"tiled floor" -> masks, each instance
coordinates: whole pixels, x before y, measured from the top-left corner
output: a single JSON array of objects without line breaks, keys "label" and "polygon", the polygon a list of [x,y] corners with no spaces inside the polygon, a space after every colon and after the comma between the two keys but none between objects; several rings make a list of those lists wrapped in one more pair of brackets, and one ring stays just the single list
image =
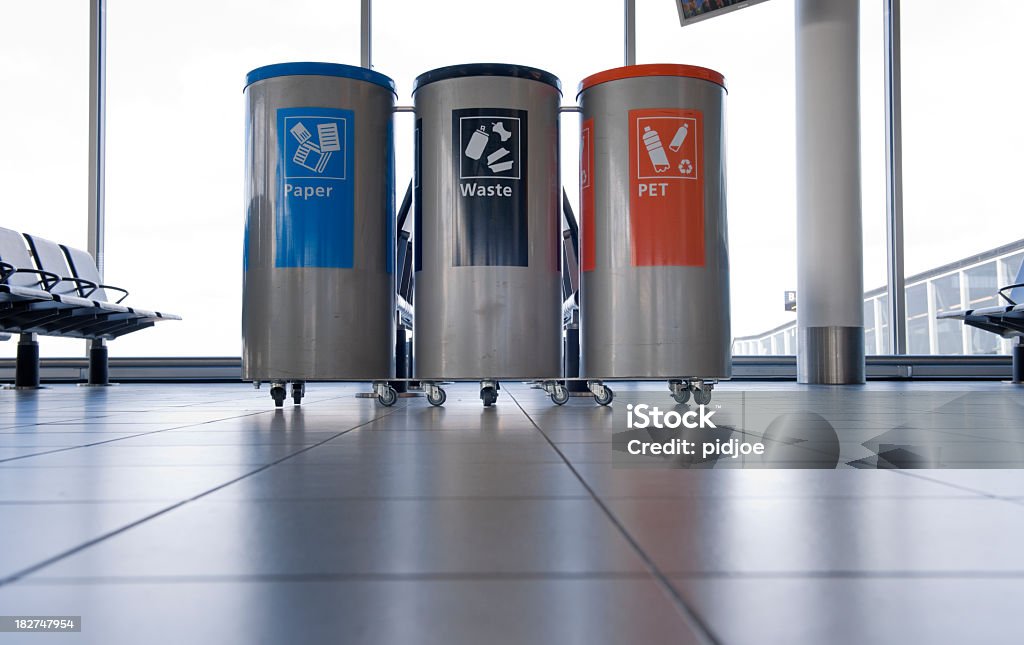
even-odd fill
[{"label": "tiled floor", "polygon": [[[618,432],[625,401],[665,389],[663,384],[619,385],[614,411],[580,398],[556,409],[541,391],[507,383],[495,408],[481,409],[475,385],[450,385],[445,408],[430,408],[424,399],[402,399],[390,410],[354,396],[361,385],[311,385],[305,404],[274,411],[267,393],[239,385],[126,385],[100,390],[58,385],[38,392],[0,392],[0,615],[81,615],[81,634],[0,634],[0,643],[394,643],[398,644],[603,643],[1019,643],[1024,625],[1024,469],[952,470],[955,465],[1012,465],[1024,443],[1024,390],[997,383],[875,383],[854,389],[807,388],[788,383],[729,383],[715,393],[718,401],[766,399],[782,412],[795,401],[827,407],[844,454],[837,470],[739,469],[734,462],[690,470],[613,467],[612,432]],[[907,445],[940,446],[943,469],[895,470],[876,461],[882,445]],[[865,403],[896,416],[880,434]],[[767,423],[748,405],[743,427]]]}]

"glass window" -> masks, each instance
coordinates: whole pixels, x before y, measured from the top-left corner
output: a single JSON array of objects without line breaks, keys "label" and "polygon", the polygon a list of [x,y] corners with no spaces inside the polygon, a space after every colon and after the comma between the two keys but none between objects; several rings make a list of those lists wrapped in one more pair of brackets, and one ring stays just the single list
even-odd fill
[{"label": "glass window", "polygon": [[[860,81],[862,214],[864,261],[863,271],[865,291],[869,291],[887,285],[887,215],[885,123],[884,43],[884,29],[883,2],[860,2]],[[875,345],[867,345],[867,354],[876,354]],[[884,353],[890,352],[886,345]]]},{"label": "glass window", "polygon": [[246,72],[270,63],[310,60],[359,64],[359,8],[357,3],[327,3],[317,0],[243,4],[218,0],[160,3],[108,0],[107,213],[106,279],[131,289],[133,303],[182,315],[183,321],[166,323],[111,343],[111,355],[240,355],[244,152],[244,108],[242,93]]},{"label": "glass window", "polygon": [[[532,66],[554,73],[562,82],[563,104],[575,106],[577,85],[585,76],[623,64],[623,8],[620,0],[598,0],[585,4],[524,0],[511,4],[482,3],[472,0],[441,0],[427,3],[402,0],[375,0],[373,4],[373,68],[395,79],[400,104],[412,105],[412,83],[419,74],[443,66],[476,62],[498,62]],[[571,113],[562,116],[560,137],[560,160],[562,181],[575,215],[579,214],[578,201],[579,115]],[[413,114],[399,112],[395,119],[395,161],[399,201],[413,173]],[[638,32],[646,36],[649,26],[638,23]],[[674,11],[670,2],[666,9]]]},{"label": "glass window", "polygon": [[[1024,59],[1024,40],[1020,36],[1020,25],[1024,23],[1024,2],[1001,1],[967,5],[960,0],[932,0],[928,2],[902,2],[902,75],[904,206],[906,249],[906,274],[911,275],[1004,245],[1021,237],[1019,204],[1024,203],[1024,182],[1020,182],[1020,151],[1024,146],[1024,129],[1017,127],[1024,108],[1024,95],[1018,81],[1020,61]],[[950,84],[983,89],[976,97],[955,98]],[[969,307],[978,306],[973,299],[981,294],[972,284]]]},{"label": "glass window", "polygon": [[879,336],[876,340],[877,346],[881,346],[881,353],[886,354],[891,353],[891,345],[889,325],[888,295],[881,295],[876,300],[877,328]]},{"label": "glass window", "polygon": [[869,299],[864,302],[863,308],[865,339],[865,354],[876,354],[876,331],[874,309],[874,299]]},{"label": "glass window", "polygon": [[874,329],[870,330],[865,330],[865,354],[868,355],[877,353],[876,350],[876,333]]},{"label": "glass window", "polygon": [[924,282],[906,288],[906,295],[908,350],[909,354],[931,354],[930,347],[929,322],[928,309],[927,286]]},{"label": "glass window", "polygon": [[[796,288],[796,235],[795,142],[794,11],[792,2],[768,2],[681,28],[673,2],[637,2],[637,59],[638,63],[683,63],[708,67],[723,73],[728,83],[726,154],[728,201],[732,333],[736,336],[763,334],[777,326],[792,321],[795,316],[782,307],[783,292]],[[770,343],[762,342],[759,354],[771,354]]]},{"label": "glass window", "polygon": [[[937,278],[932,281],[932,286],[935,308],[935,314],[962,309],[961,302],[960,273],[955,273],[950,275]],[[936,318],[934,322],[937,336],[937,350],[939,354],[963,354],[963,339],[962,322],[957,320],[943,319]]]},{"label": "glass window", "polygon": [[997,305],[997,293],[996,262],[989,262],[982,265],[968,269],[964,272],[967,286],[967,309],[974,309]]},{"label": "glass window", "polygon": [[996,334],[972,327],[968,327],[968,349],[970,354],[994,354],[999,353],[1000,347],[1000,337]]},{"label": "glass window", "polygon": [[[792,2],[768,2],[681,28],[673,2],[645,2],[637,3],[638,63],[672,62],[706,66],[724,73],[730,87],[727,102],[727,173],[733,334],[739,337],[766,333],[770,329],[793,320],[793,315],[780,305],[782,292],[796,288],[796,248],[795,139],[794,6]],[[885,284],[885,191],[882,20],[881,3],[861,3],[861,108],[864,247],[864,280],[866,285]],[[796,343],[787,351],[784,343],[775,343],[775,352],[795,351]]]},{"label": "glass window", "polygon": [[[963,273],[967,289],[967,309],[973,309],[984,308],[998,304],[996,293],[997,288],[996,269],[996,262],[990,262],[967,270]],[[993,333],[971,327],[968,331],[968,353],[975,354],[993,354],[998,353],[1000,344],[1000,337]]]},{"label": "glass window", "polygon": [[[51,0],[47,2],[4,3],[0,23],[0,84],[4,89],[4,99],[0,101],[0,123],[4,124],[3,146],[0,150],[0,193],[3,197],[2,227],[36,235],[83,249],[87,247],[88,215],[89,67],[89,3],[81,0]],[[84,356],[86,346],[82,340],[48,338],[39,344],[42,356]],[[0,342],[0,356],[13,357],[16,352],[16,341]]]},{"label": "glass window", "polygon": [[[1002,271],[999,283],[1000,287],[1016,284],[1024,283],[1024,253],[1020,253],[1004,258],[1001,263]],[[1024,302],[1024,287],[1018,287],[1006,292],[1009,297],[1015,302],[1020,303]]]}]

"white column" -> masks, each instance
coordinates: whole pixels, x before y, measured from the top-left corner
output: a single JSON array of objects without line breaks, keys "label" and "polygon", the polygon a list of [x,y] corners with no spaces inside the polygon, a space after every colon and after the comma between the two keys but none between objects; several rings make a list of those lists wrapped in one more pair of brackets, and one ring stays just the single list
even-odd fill
[{"label": "white column", "polygon": [[863,293],[859,109],[859,0],[796,0],[796,57],[798,300],[798,377],[800,382],[832,384],[863,383],[864,377]]}]

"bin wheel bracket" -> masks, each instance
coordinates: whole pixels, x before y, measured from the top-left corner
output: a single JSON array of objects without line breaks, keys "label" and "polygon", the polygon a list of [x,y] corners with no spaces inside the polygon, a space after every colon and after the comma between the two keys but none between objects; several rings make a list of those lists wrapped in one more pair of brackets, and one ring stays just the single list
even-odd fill
[{"label": "bin wheel bracket", "polygon": [[498,381],[488,380],[481,381],[480,397],[484,407],[490,407],[495,403],[498,397],[498,392],[499,386]]},{"label": "bin wheel bracket", "polygon": [[689,400],[691,395],[690,390],[691,385],[689,381],[677,380],[671,380],[669,383],[669,388],[673,399],[679,404],[686,404]]},{"label": "bin wheel bracket", "polygon": [[445,390],[435,383],[424,382],[422,385],[426,393],[427,400],[432,406],[439,407],[445,403],[447,397]]},{"label": "bin wheel bracket", "polygon": [[568,402],[570,395],[568,388],[563,383],[556,381],[546,381],[542,383],[543,390],[548,393],[553,403],[560,406]]},{"label": "bin wheel bracket", "polygon": [[374,391],[377,395],[377,399],[380,404],[385,407],[391,407],[397,402],[398,396],[397,392],[388,382],[374,382],[373,387]]},{"label": "bin wheel bracket", "polygon": [[600,381],[588,381],[587,386],[593,395],[595,401],[602,406],[607,406],[611,404],[614,398],[614,391],[609,387]]}]

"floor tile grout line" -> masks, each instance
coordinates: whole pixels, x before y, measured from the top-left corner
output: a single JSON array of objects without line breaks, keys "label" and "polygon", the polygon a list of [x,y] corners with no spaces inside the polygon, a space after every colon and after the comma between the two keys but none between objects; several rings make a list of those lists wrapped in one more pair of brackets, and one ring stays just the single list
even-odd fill
[{"label": "floor tile grout line", "polygon": [[[420,581],[568,580],[650,580],[651,572],[562,572],[540,571],[532,572],[473,571],[463,572],[379,573],[372,572],[354,573],[339,572],[319,573],[283,573],[200,575],[82,576],[38,576],[19,582],[19,585],[45,586],[49,585],[132,584],[168,584],[329,581],[371,581],[392,582]],[[825,580],[829,579],[852,580],[1024,580],[1024,570],[1004,572],[996,571],[883,571],[872,572],[844,570],[840,571],[790,571],[766,572],[708,571],[666,572],[666,578],[696,580]]]},{"label": "floor tile grout line", "polygon": [[[828,495],[822,496],[780,496],[764,497],[742,496],[685,496],[605,495],[603,499],[615,501],[655,501],[662,502],[684,500],[710,500],[736,502],[863,500],[876,501],[957,501],[961,502],[975,500],[1001,501],[1019,505],[1024,503],[1024,496],[1002,496],[984,497],[976,495],[962,496],[877,496],[864,497]],[[591,499],[591,494],[540,495],[495,495],[489,494],[471,495],[352,495],[263,497],[247,495],[245,499],[268,503],[283,502],[292,502],[425,501],[443,501],[447,500],[480,501],[494,500],[509,501],[578,500]],[[0,506],[85,505],[152,503],[174,501],[169,499],[151,498],[119,498],[115,499],[66,499],[20,500],[0,499]],[[242,501],[235,499],[225,499],[224,503]],[[263,464],[253,464],[242,467],[259,466]],[[543,462],[553,464],[562,462]]]},{"label": "floor tile grout line", "polygon": [[0,587],[13,583],[22,578],[83,550],[167,513],[204,497],[263,471],[336,438],[389,415],[402,408],[396,407],[387,410],[385,414],[342,431],[318,443],[303,448],[240,476],[218,485],[212,488],[171,505],[109,532],[85,542],[63,552],[0,579]]},{"label": "floor tile grout line", "polygon": [[971,570],[958,571],[952,570],[921,571],[903,570],[884,570],[874,571],[852,570],[837,570],[833,571],[820,570],[816,571],[754,571],[750,572],[734,571],[689,571],[667,572],[666,576],[672,578],[713,579],[845,579],[923,579],[1024,579],[1024,570],[999,571]]},{"label": "floor tile grout line", "polygon": [[329,573],[278,573],[223,575],[195,575],[173,576],[164,575],[80,577],[76,576],[54,577],[34,577],[18,584],[41,586],[49,584],[166,584],[199,583],[337,581],[358,581],[362,582],[455,581],[576,580],[619,580],[650,581],[649,572],[636,573],[626,572],[562,572],[540,571],[515,572],[501,571],[472,571],[468,572],[376,573],[372,572],[358,573],[335,572]]},{"label": "floor tile grout line", "polygon": [[673,602],[683,618],[697,629],[697,634],[708,642],[717,645],[721,642],[714,634],[710,627],[696,611],[690,607],[681,594],[655,564],[652,558],[644,550],[639,543],[613,513],[606,503],[602,500],[556,444],[551,440],[540,426],[519,402],[510,391],[509,395],[527,418],[527,419],[547,441],[587,491],[592,499],[642,560],[654,579],[661,585],[663,590]]},{"label": "floor tile grout line", "polygon": [[264,414],[268,414],[267,410],[209,421],[140,433],[134,434],[127,436],[74,446],[62,447],[51,450],[8,458],[0,459],[0,465],[10,462],[29,458],[64,452],[81,448],[92,447],[123,440],[152,435],[173,430],[179,430],[183,428],[197,427],[214,423]]},{"label": "floor tile grout line", "polygon": [[[996,499],[1004,499],[1004,497],[978,489],[949,482],[919,474],[913,469],[891,469],[896,473],[906,476],[938,484],[955,489],[970,493],[983,498]],[[960,469],[942,469],[954,471]]]},{"label": "floor tile grout line", "polygon": [[[232,499],[217,500],[217,503],[236,503],[250,500],[261,503],[332,502],[420,502],[443,501],[533,501],[590,500],[590,496],[586,494],[549,496],[537,495],[532,496],[520,495],[449,495],[393,496],[374,496],[370,495],[313,497],[273,497],[247,496],[243,499]],[[124,499],[90,500],[85,499],[63,500],[21,501],[0,500],[0,507],[27,506],[49,506],[58,505],[79,506],[113,504],[139,504],[175,501],[167,499],[143,499]]]}]

